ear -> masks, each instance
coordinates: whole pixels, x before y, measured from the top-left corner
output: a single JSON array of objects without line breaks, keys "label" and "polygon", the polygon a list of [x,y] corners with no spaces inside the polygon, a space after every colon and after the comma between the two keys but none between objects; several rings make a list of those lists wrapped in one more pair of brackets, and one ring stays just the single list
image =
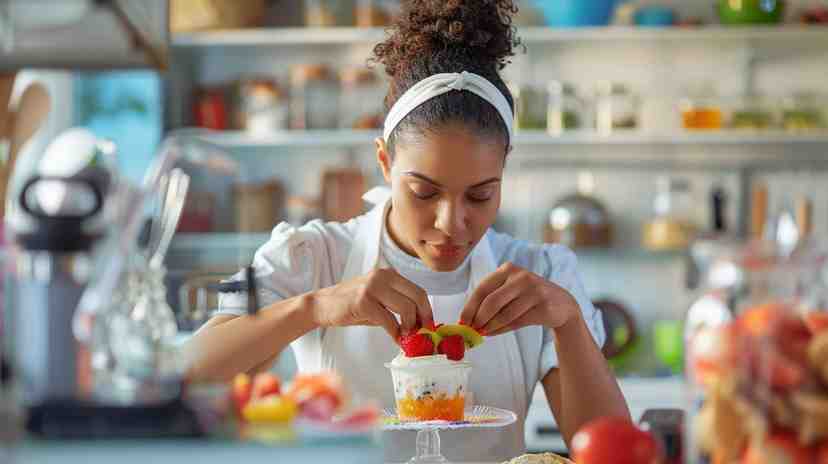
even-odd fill
[{"label": "ear", "polygon": [[385,181],[390,184],[391,182],[391,174],[392,162],[391,157],[387,149],[387,145],[383,139],[379,137],[375,139],[376,151],[376,158],[384,177]]}]

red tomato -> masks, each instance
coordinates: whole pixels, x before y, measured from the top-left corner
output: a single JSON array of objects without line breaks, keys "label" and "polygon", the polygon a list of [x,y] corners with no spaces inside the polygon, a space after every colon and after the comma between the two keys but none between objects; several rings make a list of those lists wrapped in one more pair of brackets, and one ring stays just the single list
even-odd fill
[{"label": "red tomato", "polygon": [[619,417],[604,417],[592,421],[578,431],[572,439],[572,447],[574,459],[578,464],[654,464],[663,461],[663,452],[661,446],[651,434],[640,429],[628,419]]}]

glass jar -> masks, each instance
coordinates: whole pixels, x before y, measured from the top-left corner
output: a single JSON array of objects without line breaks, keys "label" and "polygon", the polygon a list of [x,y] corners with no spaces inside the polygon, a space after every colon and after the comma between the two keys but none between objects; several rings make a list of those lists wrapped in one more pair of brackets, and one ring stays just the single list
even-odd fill
[{"label": "glass jar", "polygon": [[324,65],[302,65],[294,67],[291,71],[290,124],[291,129],[305,130],[318,129],[333,129],[337,127],[339,115],[337,105],[339,89],[338,80],[330,68]]},{"label": "glass jar", "polygon": [[825,252],[805,246],[788,253],[774,243],[754,241],[731,248],[716,259],[707,273],[707,291],[688,311],[685,329],[687,388],[687,462],[695,464],[704,462],[731,463],[754,462],[817,462],[817,454],[828,452],[828,392],[825,387],[828,382],[828,309],[807,298],[812,293],[825,262]]},{"label": "glass jar", "polygon": [[339,110],[341,115],[339,119],[340,127],[347,129],[376,129],[381,127],[383,123],[383,105],[385,90],[376,74],[371,70],[364,67],[351,67],[343,70],[340,77],[341,83],[341,94]]},{"label": "glass jar", "polygon": [[305,0],[305,23],[307,27],[336,27],[334,26],[346,27],[354,25],[354,4],[353,0]]},{"label": "glass jar", "polygon": [[225,91],[223,87],[205,87],[197,89],[193,104],[193,113],[194,121],[196,126],[214,130],[224,130],[228,129],[228,112]]},{"label": "glass jar", "polygon": [[544,88],[526,84],[510,84],[509,88],[513,96],[515,103],[515,130],[545,130],[547,126],[548,95]]},{"label": "glass jar", "polygon": [[681,178],[659,177],[656,182],[657,190],[654,202],[654,218],[644,224],[642,238],[643,247],[656,251],[677,250],[685,250],[693,239],[696,230],[693,221],[691,186],[688,180]]},{"label": "glass jar", "polygon": [[242,129],[254,135],[264,135],[287,128],[288,122],[288,100],[284,91],[270,78],[249,78],[241,81],[239,86],[240,112],[240,123]]},{"label": "glass jar", "polygon": [[797,132],[804,132],[823,129],[826,129],[826,107],[828,107],[828,98],[821,95],[810,93],[800,93],[785,99],[783,103],[782,126],[786,131]]},{"label": "glass jar", "polygon": [[553,135],[559,135],[565,131],[581,128],[583,123],[583,104],[576,94],[574,87],[568,84],[557,81],[552,81],[547,85],[548,97],[548,107],[546,120],[547,124],[547,132]]},{"label": "glass jar", "polygon": [[400,13],[401,6],[399,0],[356,0],[356,4],[354,12],[356,27],[383,27],[389,25]]},{"label": "glass jar", "polygon": [[597,86],[595,96],[595,126],[597,131],[602,134],[609,134],[616,130],[634,129],[638,127],[639,99],[625,85],[608,81],[601,81]]},{"label": "glass jar", "polygon": [[732,113],[730,116],[729,126],[732,129],[747,130],[767,130],[775,128],[779,126],[778,109],[775,102],[772,98],[756,95],[749,95],[740,97],[735,99]]},{"label": "glass jar", "polygon": [[720,102],[716,99],[711,97],[703,98],[688,98],[681,99],[680,105],[679,103],[683,128],[690,130],[717,130],[723,127],[724,114]]}]

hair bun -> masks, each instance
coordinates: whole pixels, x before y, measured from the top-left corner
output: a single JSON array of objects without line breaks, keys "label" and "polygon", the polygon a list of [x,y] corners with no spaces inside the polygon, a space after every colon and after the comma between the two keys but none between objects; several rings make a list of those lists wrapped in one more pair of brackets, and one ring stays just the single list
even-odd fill
[{"label": "hair bun", "polygon": [[402,13],[390,30],[390,37],[374,48],[374,60],[384,65],[387,74],[393,78],[406,74],[409,69],[428,67],[432,73],[464,71],[498,71],[508,64],[508,58],[514,55],[513,48],[519,44],[512,23],[512,15],[518,12],[513,0],[403,0]]}]

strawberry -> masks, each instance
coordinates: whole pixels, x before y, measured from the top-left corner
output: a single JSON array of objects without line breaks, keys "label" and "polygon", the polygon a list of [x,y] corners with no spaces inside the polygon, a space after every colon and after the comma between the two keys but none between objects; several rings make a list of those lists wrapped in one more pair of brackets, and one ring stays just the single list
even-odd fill
[{"label": "strawberry", "polygon": [[401,348],[407,357],[416,357],[433,355],[435,348],[432,339],[429,335],[416,332],[400,338],[400,344]]},{"label": "strawberry", "polygon": [[465,346],[464,338],[460,335],[451,335],[453,336],[444,337],[438,347],[438,353],[446,355],[450,360],[459,361],[464,358]]}]

